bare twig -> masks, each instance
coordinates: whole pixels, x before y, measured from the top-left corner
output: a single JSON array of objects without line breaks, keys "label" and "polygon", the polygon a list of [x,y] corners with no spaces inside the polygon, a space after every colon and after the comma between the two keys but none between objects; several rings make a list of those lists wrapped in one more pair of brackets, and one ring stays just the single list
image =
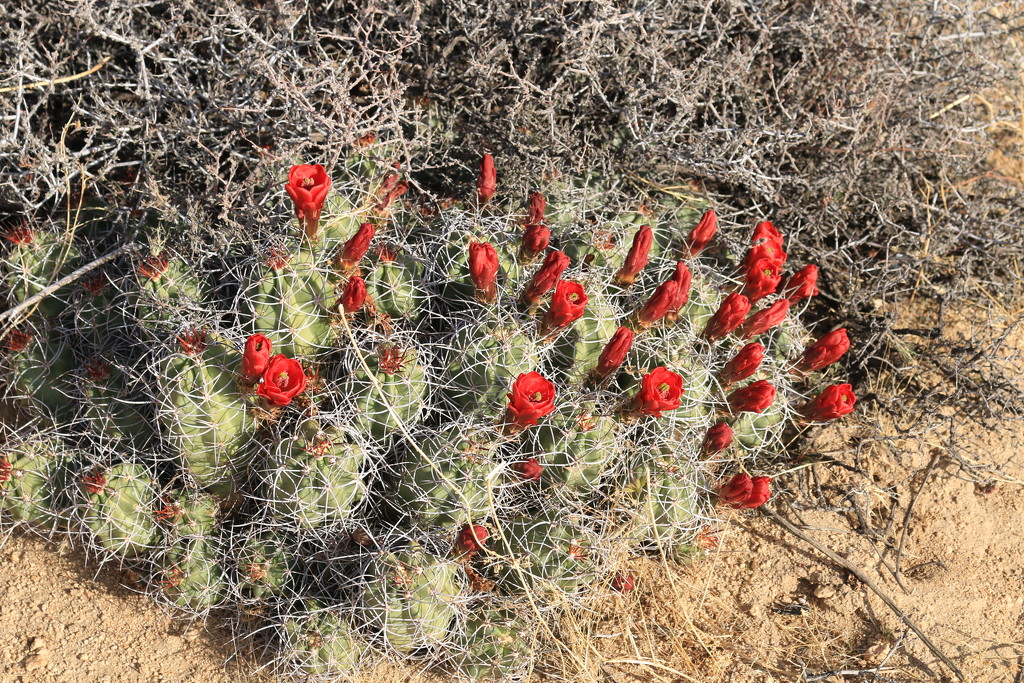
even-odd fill
[{"label": "bare twig", "polygon": [[69,82],[86,77],[99,71],[110,60],[110,56],[106,56],[98,63],[89,69],[72,75],[55,79],[40,81],[22,85],[0,88],[0,93],[12,92],[22,90],[55,85]]}]

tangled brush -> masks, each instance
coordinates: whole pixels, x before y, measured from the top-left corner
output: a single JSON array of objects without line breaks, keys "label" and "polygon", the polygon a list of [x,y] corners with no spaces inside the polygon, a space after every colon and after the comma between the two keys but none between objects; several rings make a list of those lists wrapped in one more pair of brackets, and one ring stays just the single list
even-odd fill
[{"label": "tangled brush", "polygon": [[368,137],[329,173],[320,165],[295,165],[285,184],[301,230],[276,236],[255,250],[229,248],[217,258],[197,259],[162,246],[178,225],[153,215],[142,221],[149,250],[87,274],[75,290],[46,287],[77,266],[76,241],[116,242],[103,206],[81,196],[76,231],[11,229],[2,269],[11,303],[33,302],[34,312],[4,337],[7,392],[31,419],[14,433],[0,462],[0,504],[4,520],[77,536],[98,557],[136,569],[156,597],[197,616],[222,611],[273,644],[284,673],[329,680],[384,658],[418,658],[468,679],[503,680],[524,676],[557,638],[551,619],[606,593],[634,588],[621,562],[632,552],[685,556],[721,506],[755,508],[770,498],[770,478],[761,474],[795,429],[848,414],[856,403],[849,384],[833,383],[829,367],[850,348],[845,329],[812,339],[798,318],[817,289],[817,267],[788,265],[782,233],[767,221],[742,240],[720,239],[715,213],[698,197],[680,196],[620,212],[613,178],[548,177],[525,201],[501,200],[493,157],[484,155],[475,191],[467,198],[412,196],[392,146]]}]

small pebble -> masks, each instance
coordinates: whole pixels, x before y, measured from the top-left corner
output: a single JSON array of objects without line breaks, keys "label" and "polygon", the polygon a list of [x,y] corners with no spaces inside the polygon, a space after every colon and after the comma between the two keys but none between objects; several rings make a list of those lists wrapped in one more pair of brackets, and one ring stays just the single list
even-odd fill
[{"label": "small pebble", "polygon": [[25,660],[24,663],[25,670],[30,672],[48,667],[49,663],[49,657],[45,650],[29,655]]},{"label": "small pebble", "polygon": [[834,586],[827,584],[823,584],[815,587],[813,593],[814,597],[823,600],[829,599],[835,596],[836,590]]}]

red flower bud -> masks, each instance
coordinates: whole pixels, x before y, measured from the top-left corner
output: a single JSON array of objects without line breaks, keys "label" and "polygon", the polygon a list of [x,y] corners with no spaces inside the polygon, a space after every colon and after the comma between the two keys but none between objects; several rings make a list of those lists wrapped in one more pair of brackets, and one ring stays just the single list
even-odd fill
[{"label": "red flower bud", "polygon": [[719,422],[709,429],[702,444],[702,457],[709,458],[717,455],[725,451],[732,443],[734,435],[733,431],[727,423],[723,422]]},{"label": "red flower bud", "polygon": [[455,543],[455,550],[460,555],[470,555],[475,553],[481,549],[489,536],[488,530],[483,525],[467,525],[462,528],[457,536]]},{"label": "red flower bud", "polygon": [[613,578],[611,586],[613,590],[622,593],[630,592],[635,589],[635,577],[630,573],[619,571]]},{"label": "red flower bud", "polygon": [[278,354],[271,358],[264,373],[262,382],[258,385],[256,393],[274,405],[281,406],[288,405],[293,398],[304,391],[306,384],[306,377],[299,362],[282,354]]},{"label": "red flower bud", "polygon": [[523,235],[521,246],[521,252],[523,259],[527,261],[531,260],[541,253],[546,250],[550,242],[551,232],[547,227],[541,224],[528,224]]},{"label": "red flower bud", "polygon": [[762,476],[752,478],[744,473],[738,473],[729,482],[721,487],[718,494],[719,501],[724,504],[737,509],[758,507],[766,502],[770,496],[770,477]]},{"label": "red flower bud", "polygon": [[747,271],[742,292],[751,302],[755,302],[764,297],[775,292],[781,280],[781,263],[765,258],[760,258],[751,263],[750,269]]},{"label": "red flower bud", "polygon": [[733,331],[742,323],[750,309],[750,301],[743,295],[735,292],[730,294],[724,299],[719,308],[707,323],[701,335],[710,341],[723,337]]},{"label": "red flower bud", "polygon": [[790,307],[790,302],[785,299],[780,299],[770,306],[748,317],[738,332],[741,337],[750,338],[763,333],[781,323],[785,318]]},{"label": "red flower bud", "polygon": [[738,389],[730,393],[727,400],[731,411],[735,413],[748,412],[761,413],[773,403],[776,392],[775,387],[766,380],[758,380],[743,388]]},{"label": "red flower bud", "polygon": [[365,255],[375,234],[375,228],[372,224],[367,222],[362,224],[350,240],[347,241],[340,251],[337,259],[343,271],[350,271],[356,268],[359,262]]},{"label": "red flower bud", "polygon": [[794,303],[818,294],[819,292],[817,285],[818,277],[818,269],[816,265],[808,264],[791,276],[785,285],[782,289],[782,295]]},{"label": "red flower bud", "polygon": [[634,341],[634,331],[622,325],[613,335],[602,351],[596,367],[592,373],[595,380],[601,380],[609,376],[621,366]]},{"label": "red flower bud", "polygon": [[628,286],[633,283],[637,274],[647,265],[650,250],[653,243],[653,230],[647,225],[642,225],[635,234],[631,247],[622,266],[615,276],[616,281],[623,286]]},{"label": "red flower bud", "polygon": [[719,379],[723,385],[727,386],[747,378],[755,373],[763,360],[765,347],[759,343],[746,344],[724,367],[719,374]]},{"label": "red flower bud", "polygon": [[536,481],[540,479],[542,472],[542,465],[534,458],[530,458],[513,464],[513,468],[522,479],[528,481]]},{"label": "red flower bud", "polygon": [[766,260],[780,266],[787,260],[787,255],[782,248],[781,241],[764,241],[749,249],[740,267],[746,272],[752,271],[757,261]]},{"label": "red flower bud", "polygon": [[540,324],[540,333],[542,337],[550,332],[571,324],[581,317],[584,313],[588,298],[581,284],[571,281],[564,280],[559,282],[552,297],[551,305]]},{"label": "red flower bud", "polygon": [[849,350],[850,342],[845,328],[841,328],[828,333],[806,348],[794,367],[798,372],[805,373],[817,371],[830,365],[835,362]]},{"label": "red flower bud", "polygon": [[493,158],[491,154],[485,154],[480,163],[477,185],[479,201],[481,205],[486,204],[494,194],[496,190],[496,172]]},{"label": "red flower bud", "polygon": [[[782,233],[769,221],[763,221],[756,226],[752,237],[751,244],[756,247],[768,243],[772,244],[777,247],[780,252],[783,248],[784,240]],[[784,262],[786,257],[784,253],[781,257]]]},{"label": "red flower bud", "polygon": [[506,425],[505,431],[509,433],[521,430],[529,426],[536,425],[538,420],[554,411],[555,385],[537,372],[530,372],[519,375],[512,385],[511,392],[507,395],[509,402],[504,421]]},{"label": "red flower bud", "polygon": [[542,193],[534,191],[530,193],[529,200],[529,215],[527,221],[527,225],[539,224],[543,222],[546,208],[546,200]]},{"label": "red flower bud", "polygon": [[272,346],[270,339],[260,333],[249,336],[245,343],[241,366],[241,375],[247,382],[254,383],[262,376],[266,369],[271,356]]},{"label": "red flower bud", "polygon": [[663,318],[672,310],[678,297],[679,285],[674,279],[670,279],[660,285],[654,292],[637,314],[637,323],[644,330]]},{"label": "red flower bud", "polygon": [[364,304],[367,294],[367,289],[363,278],[357,275],[352,275],[349,279],[345,287],[339,300],[340,307],[346,315],[352,314],[359,310]]},{"label": "red flower bud", "polygon": [[681,397],[684,391],[682,377],[661,365],[642,377],[640,390],[629,406],[630,411],[655,417],[661,417],[663,411],[677,409],[681,403]]},{"label": "red flower bud", "polygon": [[303,221],[305,235],[311,240],[316,240],[318,235],[320,216],[322,208],[331,185],[331,179],[322,165],[309,165],[303,164],[294,166],[290,169],[285,189],[287,193],[294,202],[297,218]]},{"label": "red flower bud", "polygon": [[805,420],[822,422],[845,416],[853,411],[856,401],[851,385],[847,383],[832,385],[825,388],[820,395],[806,404],[800,412]]},{"label": "red flower bud", "polygon": [[717,216],[713,210],[709,209],[703,215],[698,223],[690,232],[684,243],[684,247],[689,253],[691,257],[695,256],[701,252],[710,242],[713,238],[717,230]]},{"label": "red flower bud", "polygon": [[472,242],[469,246],[469,272],[476,291],[476,296],[481,302],[492,303],[497,299],[497,285],[496,278],[499,267],[498,256],[496,250],[491,244]]},{"label": "red flower bud", "polygon": [[674,311],[677,312],[688,303],[692,282],[692,275],[685,262],[679,261],[672,279],[679,284],[674,305]]},{"label": "red flower bud", "polygon": [[555,250],[549,253],[541,267],[528,284],[522,296],[522,302],[529,307],[535,305],[540,298],[554,287],[570,263],[570,259],[564,252]]},{"label": "red flower bud", "polygon": [[[376,208],[379,212],[383,212],[395,201],[408,191],[410,185],[405,181],[401,181],[393,184],[378,204]],[[398,175],[393,173],[388,176],[397,180]]]}]

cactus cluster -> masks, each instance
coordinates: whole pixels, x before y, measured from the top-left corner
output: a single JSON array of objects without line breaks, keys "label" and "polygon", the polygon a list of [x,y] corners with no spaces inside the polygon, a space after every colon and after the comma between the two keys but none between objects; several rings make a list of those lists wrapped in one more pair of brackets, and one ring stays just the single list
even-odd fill
[{"label": "cactus cluster", "polygon": [[[721,505],[753,508],[767,500],[769,479],[746,474],[781,453],[786,430],[848,413],[855,400],[847,385],[830,385],[828,368],[849,346],[842,329],[814,342],[797,316],[815,290],[816,269],[789,269],[780,232],[765,221],[752,235],[716,241],[717,217],[699,198],[662,198],[631,211],[619,210],[607,179],[556,177],[531,194],[501,201],[492,157],[483,157],[475,191],[462,200],[417,196],[391,163],[391,146],[366,140],[336,169],[296,165],[285,184],[301,228],[200,261],[168,249],[139,254],[49,295],[3,338],[7,397],[20,402],[27,426],[9,429],[0,462],[0,508],[4,520],[75,535],[104,558],[133,566],[158,598],[197,615],[235,608],[258,637],[270,640],[294,675],[328,680],[384,658],[423,658],[460,677],[499,681],[526,675],[553,632],[538,625],[602,593],[634,586],[619,564],[626,551],[685,553]],[[2,269],[10,304],[24,301],[80,262],[79,242],[111,238],[98,220],[77,233],[12,230]]]}]

